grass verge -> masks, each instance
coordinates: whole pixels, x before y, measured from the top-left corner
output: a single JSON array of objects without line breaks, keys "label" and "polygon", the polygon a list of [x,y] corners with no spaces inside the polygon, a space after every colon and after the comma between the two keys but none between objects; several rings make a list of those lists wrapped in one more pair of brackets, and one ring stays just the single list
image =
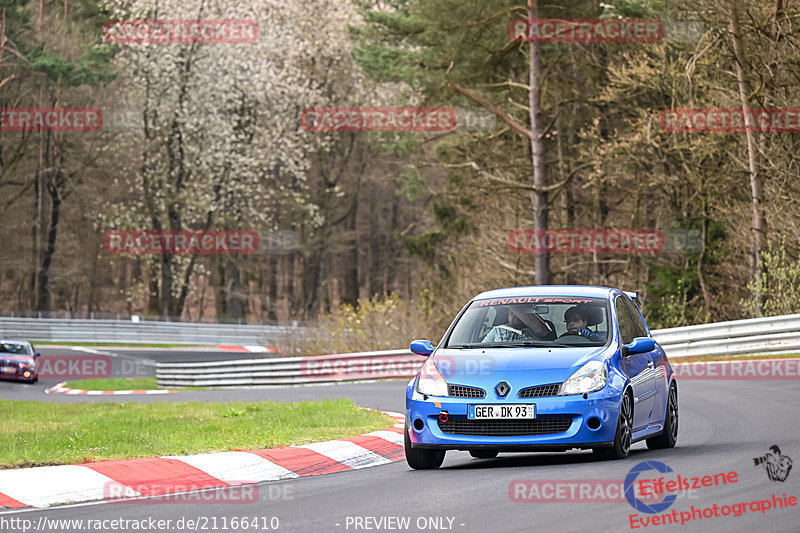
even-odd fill
[{"label": "grass verge", "polygon": [[392,419],[380,413],[360,408],[347,399],[325,400],[317,402],[282,403],[278,402],[241,402],[219,403],[191,402],[123,403],[52,403],[32,401],[0,400],[3,422],[0,426],[0,468],[9,468],[79,463],[103,460],[228,451],[239,449],[259,449],[337,439],[387,428],[395,423]]},{"label": "grass verge", "polygon": [[[110,378],[104,379],[100,378],[81,380],[67,381],[64,387],[73,389],[107,391],[130,390],[157,390],[162,388],[158,386],[156,377],[142,377],[138,378]],[[192,386],[190,387],[183,387],[171,390],[190,391],[199,391],[218,390],[214,388]]]},{"label": "grass verge", "polygon": [[154,390],[159,389],[157,382],[156,377],[140,377],[136,378],[119,378],[97,379],[90,379],[69,381],[63,386],[67,388],[87,390],[113,391],[124,390]]}]

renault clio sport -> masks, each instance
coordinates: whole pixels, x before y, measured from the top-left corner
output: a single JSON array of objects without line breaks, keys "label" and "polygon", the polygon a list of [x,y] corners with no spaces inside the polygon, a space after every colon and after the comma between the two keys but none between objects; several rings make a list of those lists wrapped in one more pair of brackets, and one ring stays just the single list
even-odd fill
[{"label": "renault clio sport", "polygon": [[441,466],[447,450],[466,450],[475,458],[493,458],[500,452],[590,450],[603,459],[626,458],[632,444],[645,439],[649,448],[674,448],[678,433],[678,391],[675,376],[664,351],[653,338],[635,302],[637,295],[610,288],[575,286],[536,286],[494,290],[477,295],[459,313],[436,348],[430,341],[418,340],[411,343],[411,352],[428,357],[418,374],[407,385],[406,402],[405,452],[408,464],[415,469],[432,469]]}]

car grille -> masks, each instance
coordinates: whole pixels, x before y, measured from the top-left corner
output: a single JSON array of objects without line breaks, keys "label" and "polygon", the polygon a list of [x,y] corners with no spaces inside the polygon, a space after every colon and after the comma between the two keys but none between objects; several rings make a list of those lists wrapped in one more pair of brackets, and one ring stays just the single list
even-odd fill
[{"label": "car grille", "polygon": [[561,384],[548,384],[550,385],[545,385],[525,388],[519,391],[518,396],[520,398],[530,398],[554,396],[557,396]]},{"label": "car grille", "polygon": [[456,385],[449,385],[449,396],[453,397],[468,398],[484,398],[486,394],[484,390],[479,388],[466,386]]},{"label": "car grille", "polygon": [[518,420],[473,420],[462,418],[450,417],[447,422],[438,421],[439,428],[442,432],[450,434],[497,437],[525,436],[555,434],[565,432],[572,423],[572,418],[562,417],[552,417]]}]

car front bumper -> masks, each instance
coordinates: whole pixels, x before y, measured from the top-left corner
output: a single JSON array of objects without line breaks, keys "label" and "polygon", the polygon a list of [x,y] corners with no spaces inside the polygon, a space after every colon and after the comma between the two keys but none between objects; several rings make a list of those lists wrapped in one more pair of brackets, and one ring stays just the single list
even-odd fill
[{"label": "car front bumper", "polygon": [[[0,379],[7,380],[26,381],[30,381],[38,378],[36,371],[32,370],[28,367],[21,367],[4,366],[0,371]],[[29,376],[23,375],[26,371],[30,372]]]},{"label": "car front bumper", "polygon": [[[507,451],[560,451],[576,448],[591,448],[611,445],[614,440],[619,412],[622,391],[608,385],[601,390],[585,395],[558,396],[522,399],[509,397],[503,400],[484,398],[425,397],[416,390],[416,378],[409,383],[406,398],[406,423],[412,448],[457,449],[463,450],[483,448],[492,448]],[[467,435],[444,431],[438,421],[444,410],[448,419],[460,421],[467,418],[467,406],[471,404],[505,404],[535,404],[536,419],[569,419],[568,427],[562,431],[547,434],[508,436]]]}]

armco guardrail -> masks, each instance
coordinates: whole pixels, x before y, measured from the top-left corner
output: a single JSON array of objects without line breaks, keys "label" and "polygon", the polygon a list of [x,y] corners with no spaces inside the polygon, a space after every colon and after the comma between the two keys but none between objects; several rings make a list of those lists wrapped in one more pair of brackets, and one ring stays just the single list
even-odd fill
[{"label": "armco guardrail", "polygon": [[387,351],[315,356],[223,361],[198,363],[158,363],[156,373],[158,385],[164,387],[205,386],[210,387],[249,387],[322,383],[412,377],[426,359],[407,350],[389,350]]},{"label": "armco guardrail", "polygon": [[[424,359],[405,350],[386,351],[317,356],[246,360],[200,363],[158,363],[157,368],[157,380],[160,387],[206,386],[211,387],[254,387],[324,383],[410,377],[417,372]],[[800,351],[800,315],[782,316],[708,324],[651,331],[652,335],[673,359],[702,355],[740,355]]]},{"label": "armco guardrail", "polygon": [[677,358],[695,356],[737,355],[775,353],[787,353],[800,350],[800,314],[696,325],[651,331],[652,335],[665,350],[670,358]]},{"label": "armco guardrail", "polygon": [[307,328],[293,327],[175,322],[135,322],[128,320],[43,319],[0,317],[0,338],[24,338],[32,341],[59,342],[155,343],[197,345],[203,344],[218,345],[230,344],[237,345],[273,345],[289,335],[302,335]]}]

